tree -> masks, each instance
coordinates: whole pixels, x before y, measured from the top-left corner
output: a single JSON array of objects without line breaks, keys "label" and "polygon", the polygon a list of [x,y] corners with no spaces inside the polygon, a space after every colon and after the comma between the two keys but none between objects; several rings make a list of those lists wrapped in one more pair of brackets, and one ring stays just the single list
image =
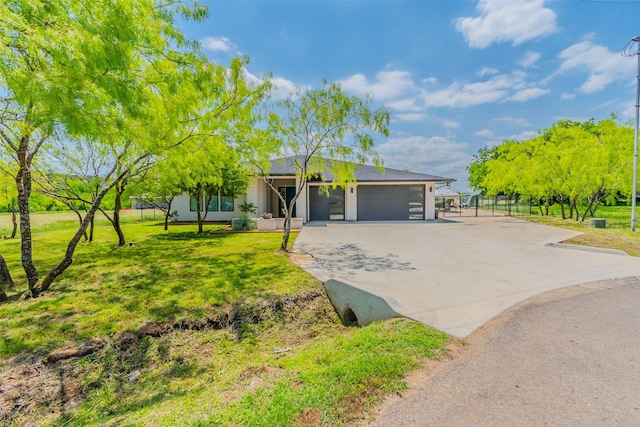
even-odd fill
[{"label": "tree", "polygon": [[[245,192],[249,184],[250,172],[247,167],[241,164],[238,155],[222,142],[213,140],[208,135],[192,139],[190,145],[181,147],[179,155],[174,155],[164,163],[166,179],[173,183],[174,187],[182,192],[187,192],[195,204],[195,210],[197,214],[198,231],[200,235],[204,230],[204,222],[209,211],[212,201],[216,201],[214,209],[217,209],[218,195],[234,197]],[[190,150],[192,144],[198,144],[198,149],[194,151]]]},{"label": "tree", "polygon": [[18,210],[17,207],[17,195],[15,189],[15,183],[14,178],[7,173],[5,165],[0,165],[0,207],[7,212],[10,212],[12,216],[12,230],[10,236],[11,240],[16,237],[18,224],[17,217]]},{"label": "tree", "polygon": [[145,204],[151,205],[163,212],[164,218],[164,231],[168,230],[168,224],[172,214],[172,204],[175,197],[182,194],[182,190],[176,186],[174,182],[169,179],[169,175],[161,172],[167,167],[161,162],[149,169],[135,180],[131,189],[137,200]]},{"label": "tree", "polygon": [[276,108],[269,114],[268,127],[273,136],[274,148],[279,156],[295,156],[293,164],[296,170],[297,185],[295,194],[288,205],[283,197],[267,178],[266,164],[258,164],[266,183],[277,193],[284,207],[285,216],[283,238],[280,249],[286,251],[288,246],[293,208],[309,179],[330,171],[332,175],[331,185],[346,187],[347,183],[355,182],[354,172],[357,165],[370,162],[381,169],[382,163],[374,148],[374,132],[388,136],[389,112],[383,108],[372,110],[373,99],[369,96],[362,98],[346,95],[338,83],[328,83],[324,81],[322,88],[303,91],[299,89],[293,93],[286,99],[276,104]]},{"label": "tree", "polygon": [[497,146],[493,147],[481,147],[476,154],[473,155],[473,160],[467,168],[469,175],[468,180],[471,187],[482,192],[484,194],[486,194],[487,189],[483,186],[483,182],[487,174],[487,162],[498,157]]},{"label": "tree", "polygon": [[593,119],[585,122],[559,121],[533,138],[522,142],[506,141],[493,149],[491,157],[487,159],[482,150],[468,170],[483,171],[476,175],[476,185],[493,194],[522,194],[545,200],[546,214],[552,197],[560,206],[562,217],[583,221],[587,215],[594,215],[599,204],[614,197],[617,192],[627,193],[629,186],[629,174],[625,172],[631,159],[629,144],[632,132],[628,126],[619,126],[613,116],[596,124]]},{"label": "tree", "polygon": [[[183,72],[197,81],[206,61],[193,42],[186,39],[174,25],[175,18],[202,19],[207,11],[195,4],[191,8],[179,2],[159,3],[149,0],[132,3],[124,1],[100,2],[9,0],[0,4],[0,20],[4,23],[0,35],[0,147],[15,179],[20,217],[22,263],[30,289],[44,289],[71,264],[75,248],[105,195],[153,152],[151,141],[175,141],[180,138],[151,138],[144,140],[150,143],[146,151],[131,153],[126,147],[135,142],[130,137],[153,117],[153,123],[158,125],[162,107],[180,108],[183,104],[164,104],[160,101],[178,90],[177,77]],[[55,132],[61,129],[72,138],[82,137],[111,146],[117,164],[106,168],[101,176],[100,189],[77,232],[71,239],[61,262],[48,272],[42,283],[33,259],[29,206],[33,183],[32,173],[42,150],[46,148]],[[123,172],[117,173],[124,161],[129,165]],[[167,126],[174,120],[173,116],[166,116]],[[154,129],[145,128],[148,135],[153,137]]]}]

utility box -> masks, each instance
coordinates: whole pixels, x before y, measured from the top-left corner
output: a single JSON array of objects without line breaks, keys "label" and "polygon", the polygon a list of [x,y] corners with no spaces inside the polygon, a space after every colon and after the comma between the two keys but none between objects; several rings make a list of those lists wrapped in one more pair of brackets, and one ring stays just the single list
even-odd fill
[{"label": "utility box", "polygon": [[589,227],[596,228],[606,228],[606,219],[602,218],[590,218],[588,224]]}]

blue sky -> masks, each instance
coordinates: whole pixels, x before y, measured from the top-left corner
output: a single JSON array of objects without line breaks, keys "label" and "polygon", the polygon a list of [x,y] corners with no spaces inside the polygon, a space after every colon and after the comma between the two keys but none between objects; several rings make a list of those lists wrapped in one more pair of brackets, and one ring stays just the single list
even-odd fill
[{"label": "blue sky", "polygon": [[296,87],[319,87],[323,79],[340,82],[344,90],[351,94],[372,93],[377,103],[391,111],[390,137],[377,139],[376,148],[387,166],[454,178],[459,181],[452,187],[462,192],[468,188],[466,167],[479,148],[498,144],[506,139],[525,140],[560,119],[601,120],[615,112],[624,121],[635,117],[635,105],[637,57],[625,58],[619,53],[628,41],[640,33],[640,0],[556,1],[531,0],[295,1],[200,1],[210,8],[210,18],[203,23],[182,25],[186,34],[201,41],[212,62],[225,63],[234,55],[247,55],[250,59],[247,72],[258,77],[270,71],[277,86],[274,96],[279,97]]}]

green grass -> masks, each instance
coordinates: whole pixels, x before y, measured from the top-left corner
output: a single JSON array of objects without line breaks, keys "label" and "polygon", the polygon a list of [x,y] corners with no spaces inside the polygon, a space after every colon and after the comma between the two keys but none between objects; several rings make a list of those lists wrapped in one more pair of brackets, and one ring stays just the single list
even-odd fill
[{"label": "green grass", "polygon": [[[29,350],[41,354],[65,343],[80,343],[96,335],[105,336],[139,327],[145,321],[165,321],[177,319],[194,319],[203,316],[216,307],[242,300],[249,301],[273,295],[285,295],[316,285],[315,280],[288,262],[286,256],[277,252],[281,236],[275,233],[219,234],[194,234],[194,226],[175,226],[165,233],[156,222],[128,223],[125,233],[134,246],[116,247],[115,235],[107,225],[100,225],[96,231],[96,241],[79,245],[72,265],[50,289],[46,297],[0,305],[1,326],[8,332],[0,346],[0,356],[12,356],[16,350]],[[68,227],[34,234],[35,259],[42,275],[60,259],[71,231]],[[0,253],[4,254],[19,289],[26,290],[25,279],[19,260],[19,239],[0,241]]]},{"label": "green grass", "polygon": [[[625,229],[630,227],[631,207],[629,206],[600,206],[596,212],[595,218],[605,218],[607,221],[607,227]],[[549,216],[555,218],[562,220],[561,211],[559,205],[555,204],[551,206],[550,205]],[[562,222],[571,225],[575,223],[581,224],[581,222],[574,219],[567,219]],[[535,206],[531,208],[533,216],[539,216],[540,211],[538,207]],[[581,206],[579,209],[582,215],[585,208]],[[587,223],[590,217],[587,216],[584,222]],[[568,214],[568,208],[565,207],[565,214]]]},{"label": "green grass", "polygon": [[[144,345],[143,368],[139,381],[132,383],[120,381],[100,370],[104,362],[86,360],[86,364],[94,364],[94,382],[101,376],[105,384],[91,393],[80,409],[64,419],[67,425],[83,426],[105,423],[164,426],[181,425],[203,425],[281,426],[294,425],[304,411],[317,413],[319,425],[349,425],[361,420],[379,401],[382,393],[402,391],[407,387],[402,377],[420,365],[425,357],[434,357],[447,340],[446,335],[407,320],[396,319],[362,328],[348,328],[335,323],[331,330],[319,331],[317,325],[306,324],[307,329],[316,329],[316,336],[311,339],[302,339],[306,331],[297,332],[282,326],[258,332],[255,339],[236,342],[224,332],[208,331],[186,334],[172,334]],[[290,350],[283,353],[272,352],[285,344]]]},{"label": "green grass", "polygon": [[[94,354],[37,370],[43,384],[54,387],[64,381],[66,392],[73,394],[70,402],[56,402],[60,394],[52,389],[53,402],[35,387],[23,387],[24,400],[34,404],[3,420],[10,425],[295,425],[350,425],[361,421],[385,393],[405,389],[403,377],[428,357],[435,357],[447,342],[447,335],[408,320],[394,320],[357,328],[342,326],[326,296],[299,302],[285,302],[286,310],[277,311],[267,303],[278,298],[316,293],[321,287],[318,281],[290,263],[286,255],[278,251],[281,238],[280,233],[217,233],[195,234],[196,226],[174,226],[166,233],[159,221],[140,221],[133,217],[125,223],[125,235],[135,245],[117,248],[115,234],[105,222],[99,222],[94,243],[80,243],[72,265],[41,298],[25,300],[16,297],[27,288],[19,257],[19,239],[0,241],[0,252],[6,258],[18,288],[10,301],[0,304],[0,383],[11,370],[37,362],[53,349],[66,345],[78,345],[95,338],[106,341],[104,349]],[[228,329],[172,330],[157,338],[146,336],[124,347],[119,340],[125,331],[135,331],[148,322],[192,322],[245,307],[248,313],[260,306],[262,322],[241,322]],[[42,275],[59,260],[76,223],[68,219],[58,222],[46,220],[34,233],[36,261]],[[141,373],[138,381],[129,381],[126,376],[136,369]],[[220,227],[207,225],[207,231]]]},{"label": "green grass", "polygon": [[[640,256],[640,240],[637,234],[640,230],[635,232],[630,231],[631,206],[601,206],[596,213],[596,217],[606,219],[606,229],[593,228],[588,226],[588,217],[582,222],[571,219],[562,219],[560,208],[556,203],[550,207],[549,215],[540,215],[537,207],[532,208],[532,215],[524,214],[517,214],[512,209],[512,215],[528,221],[580,231],[582,234],[565,242],[566,243],[612,249],[621,250],[633,256]],[[580,206],[580,210],[585,209]]]}]

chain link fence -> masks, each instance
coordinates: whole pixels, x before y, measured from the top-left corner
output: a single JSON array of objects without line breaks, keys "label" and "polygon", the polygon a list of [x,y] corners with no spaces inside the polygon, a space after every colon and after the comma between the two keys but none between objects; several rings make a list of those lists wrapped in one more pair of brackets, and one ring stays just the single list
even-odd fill
[{"label": "chain link fence", "polygon": [[520,195],[498,195],[494,196],[482,195],[461,195],[457,197],[436,197],[436,208],[438,212],[438,217],[443,218],[461,216],[467,217],[482,216],[508,216],[531,215],[533,211],[538,209],[537,205],[532,204],[531,197]]}]

